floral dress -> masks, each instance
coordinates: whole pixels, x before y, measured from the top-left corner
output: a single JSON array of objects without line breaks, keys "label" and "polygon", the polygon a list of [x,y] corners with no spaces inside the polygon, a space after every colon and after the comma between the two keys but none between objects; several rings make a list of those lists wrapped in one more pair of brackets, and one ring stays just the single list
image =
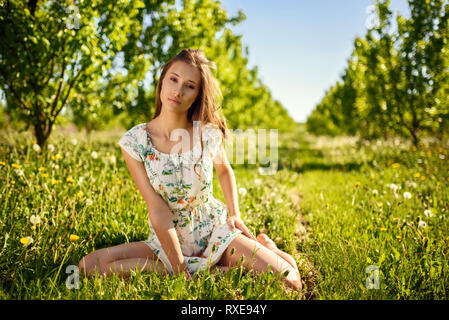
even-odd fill
[{"label": "floral dress", "polygon": [[[202,136],[204,147],[203,154],[201,158],[201,142],[196,138],[193,148],[187,152],[169,154],[158,151],[152,143],[146,123],[142,123],[133,127],[120,138],[118,144],[135,159],[144,163],[147,175],[154,189],[165,201],[171,210],[170,215],[177,233],[182,252],[188,269],[192,275],[217,263],[228,246],[241,232],[240,230],[231,231],[227,221],[228,207],[212,195],[213,159],[219,150],[221,143],[221,133],[216,126],[210,123],[203,125]],[[173,270],[148,217],[149,236],[145,243],[150,247],[171,274],[173,274]],[[195,173],[194,166],[197,173],[201,175],[202,179]]]}]

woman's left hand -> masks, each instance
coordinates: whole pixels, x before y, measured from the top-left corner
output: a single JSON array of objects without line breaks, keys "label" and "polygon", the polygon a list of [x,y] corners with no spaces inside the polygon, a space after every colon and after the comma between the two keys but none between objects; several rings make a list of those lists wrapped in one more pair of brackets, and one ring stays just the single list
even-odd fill
[{"label": "woman's left hand", "polygon": [[232,231],[235,231],[236,228],[242,231],[244,235],[253,240],[257,241],[256,238],[246,226],[241,218],[236,216],[230,216],[232,217],[228,217],[227,221]]}]

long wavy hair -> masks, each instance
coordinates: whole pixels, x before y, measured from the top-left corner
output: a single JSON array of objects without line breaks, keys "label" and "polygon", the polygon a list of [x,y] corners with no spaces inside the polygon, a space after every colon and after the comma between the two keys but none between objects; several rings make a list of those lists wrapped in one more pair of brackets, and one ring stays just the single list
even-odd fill
[{"label": "long wavy hair", "polygon": [[[189,121],[200,121],[201,126],[200,137],[203,137],[202,129],[204,125],[210,123],[217,126],[221,132],[223,141],[228,137],[228,132],[225,118],[219,116],[218,111],[221,107],[223,96],[217,81],[212,74],[211,69],[216,70],[216,65],[214,61],[208,60],[203,51],[198,49],[184,49],[163,65],[156,90],[156,108],[153,119],[160,115],[162,104],[160,96],[162,87],[162,83],[170,66],[177,61],[181,61],[197,68],[200,72],[201,81],[199,87],[200,87],[197,99],[193,102],[187,113],[187,117]],[[200,159],[202,159],[204,146],[203,139],[201,139],[201,155]],[[195,173],[202,179],[201,175],[196,171],[196,167],[198,160],[194,167]]]}]

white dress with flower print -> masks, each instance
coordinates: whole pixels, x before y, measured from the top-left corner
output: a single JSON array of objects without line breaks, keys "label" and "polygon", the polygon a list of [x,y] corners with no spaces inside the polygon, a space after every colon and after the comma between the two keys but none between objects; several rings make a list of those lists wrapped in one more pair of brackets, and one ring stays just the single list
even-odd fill
[{"label": "white dress with flower print", "polygon": [[[158,151],[152,143],[146,123],[142,123],[133,127],[120,138],[118,144],[135,159],[144,163],[147,175],[154,189],[166,202],[171,210],[171,218],[174,224],[187,267],[192,274],[210,267],[217,263],[225,250],[229,245],[241,232],[240,230],[231,231],[227,221],[228,207],[212,196],[213,160],[218,151],[222,141],[220,132],[217,127],[209,123],[203,126],[202,133],[204,148],[201,158],[201,144],[194,136],[195,146],[187,152],[169,154]],[[172,275],[173,269],[157,237],[149,218],[148,217],[149,237],[145,242],[159,258]],[[201,180],[197,173],[201,175]]]}]

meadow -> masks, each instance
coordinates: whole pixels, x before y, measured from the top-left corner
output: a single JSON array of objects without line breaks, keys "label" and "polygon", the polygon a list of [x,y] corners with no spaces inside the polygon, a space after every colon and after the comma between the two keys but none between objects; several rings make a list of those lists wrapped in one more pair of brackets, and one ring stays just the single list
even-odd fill
[{"label": "meadow", "polygon": [[[295,132],[279,135],[279,169],[274,175],[261,175],[256,164],[233,165],[239,191],[239,203],[243,218],[254,233],[265,232],[276,242],[277,246],[295,257],[305,283],[303,299],[447,299],[449,282],[448,267],[449,227],[448,219],[449,203],[449,140],[441,144],[429,138],[418,148],[399,138],[368,141],[342,136],[333,138],[308,134],[302,125]],[[125,130],[94,132],[89,138],[81,133],[68,134],[57,129],[51,137],[49,150],[39,150],[29,132],[19,133],[3,130],[0,151],[0,299],[236,299],[298,299],[300,294],[287,289],[276,275],[269,273],[252,275],[236,267],[223,274],[219,272],[202,272],[189,282],[183,275],[167,276],[136,271],[129,279],[96,277],[91,279],[80,277],[79,289],[66,287],[66,268],[77,263],[88,252],[123,243],[147,239],[147,208],[127,169],[119,147],[116,143]],[[224,201],[218,180],[214,176],[214,196]]]}]

